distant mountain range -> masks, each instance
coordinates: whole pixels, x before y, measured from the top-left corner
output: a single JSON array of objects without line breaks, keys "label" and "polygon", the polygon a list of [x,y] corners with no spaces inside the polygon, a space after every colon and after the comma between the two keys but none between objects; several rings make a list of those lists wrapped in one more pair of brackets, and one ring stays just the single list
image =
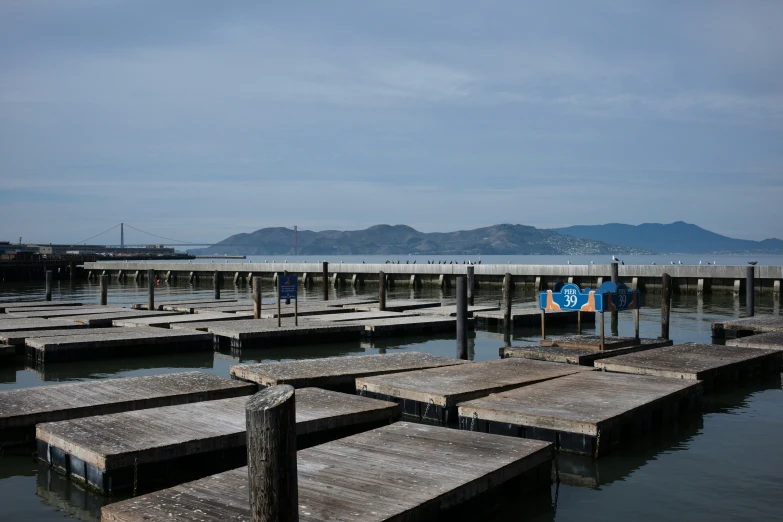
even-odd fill
[{"label": "distant mountain range", "polygon": [[[442,233],[424,233],[404,225],[377,225],[364,230],[350,231],[339,231],[333,230],[317,232],[299,229],[297,236],[298,255],[469,255],[518,254],[582,255],[591,254],[641,254],[650,253],[646,249],[634,247],[623,247],[596,240],[563,235],[551,230],[519,225],[502,224],[471,230]],[[190,251],[197,254],[260,255],[293,255],[293,229],[281,228],[264,228],[251,233],[237,234],[207,248]]]},{"label": "distant mountain range", "polygon": [[783,253],[783,241],[779,239],[766,239],[762,241],[735,239],[706,230],[696,225],[680,221],[669,224],[645,223],[638,226],[614,223],[602,225],[581,225],[552,229],[559,233],[584,239],[611,243],[629,248],[645,249],[657,253],[666,253],[696,254],[703,253],[735,253],[778,254]]}]

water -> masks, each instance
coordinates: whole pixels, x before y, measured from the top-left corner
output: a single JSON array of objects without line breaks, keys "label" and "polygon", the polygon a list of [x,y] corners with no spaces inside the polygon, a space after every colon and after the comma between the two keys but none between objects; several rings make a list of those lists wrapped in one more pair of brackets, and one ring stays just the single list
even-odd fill
[{"label": "water", "polygon": [[[700,521],[732,520],[783,521],[783,446],[783,391],[779,378],[749,384],[740,390],[708,396],[701,412],[664,434],[642,439],[594,463],[586,459],[563,458],[559,467],[565,480],[540,502],[506,492],[480,508],[484,511],[469,517],[493,522],[530,520],[541,521],[651,521],[684,519]],[[146,375],[194,369],[228,377],[232,363],[407,351],[422,351],[451,356],[456,352],[454,335],[385,339],[374,343],[345,343],[260,350],[245,350],[235,359],[225,353],[203,353],[54,364],[38,372],[25,368],[21,360],[13,368],[0,368],[0,390],[113,377]],[[0,521],[62,521],[67,519],[98,520],[100,506],[117,500],[95,495],[35,462],[32,456],[33,447],[6,448],[0,459]],[[674,295],[672,306],[671,334],[675,342],[710,342],[710,322],[721,318],[740,317],[744,312],[744,297],[716,294],[706,296]],[[470,357],[477,361],[496,359],[504,338],[500,332],[478,331],[469,341]],[[157,301],[195,297],[212,298],[211,282],[193,285],[182,282],[163,284],[156,291]],[[98,283],[77,282],[73,287],[66,281],[56,284],[53,298],[97,302]],[[146,284],[110,282],[109,302],[126,304],[146,301]],[[413,290],[400,286],[389,290],[389,299],[415,297],[454,302],[453,291],[429,287]],[[16,283],[0,287],[0,300],[41,298],[44,289],[40,283]],[[654,337],[660,333],[660,310],[656,307],[641,310],[641,336]],[[756,297],[757,314],[780,314],[780,305],[770,294]],[[538,339],[539,327],[514,329],[513,344],[534,343]],[[245,284],[235,287],[229,282],[221,292],[223,298],[250,298],[250,288]],[[501,297],[499,287],[478,289],[477,303],[497,303]],[[331,289],[332,297],[376,294],[370,284],[364,289],[343,288]],[[510,261],[528,263],[565,262],[563,257],[517,256]],[[620,314],[619,335],[633,335],[632,314]],[[321,299],[320,288],[303,292],[302,299]],[[760,264],[783,265],[783,258],[757,258]],[[532,302],[534,294],[517,292],[515,302]],[[548,334],[573,333],[575,327],[548,328]],[[576,469],[580,472],[569,478],[565,472]],[[357,258],[343,256],[344,262],[355,262]],[[657,296],[650,296],[650,305],[657,304]],[[367,256],[366,263],[380,261]]]}]

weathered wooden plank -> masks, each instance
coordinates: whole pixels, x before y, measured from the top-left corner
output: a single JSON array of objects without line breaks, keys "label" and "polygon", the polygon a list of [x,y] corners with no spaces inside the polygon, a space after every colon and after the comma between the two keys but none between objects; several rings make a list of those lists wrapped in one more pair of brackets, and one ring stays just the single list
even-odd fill
[{"label": "weathered wooden plank", "polygon": [[595,367],[609,371],[682,379],[703,380],[709,387],[717,378],[731,382],[746,375],[780,372],[781,366],[781,350],[761,350],[752,348],[730,347],[714,345],[687,343],[603,359],[595,362]]},{"label": "weathered wooden plank", "polygon": [[[202,305],[218,303],[232,303],[237,301],[233,299],[222,299],[218,300],[212,299],[182,299],[184,300],[161,301],[155,304],[155,308],[158,310],[166,310],[166,307],[185,305]],[[142,310],[147,310],[148,306],[147,302],[142,303],[135,303],[131,305],[131,309]]]},{"label": "weathered wooden plank", "polygon": [[111,326],[114,320],[128,319],[150,317],[170,317],[180,315],[180,312],[164,311],[154,311],[124,309],[114,312],[109,312],[101,314],[93,314],[81,316],[76,316],[68,317],[67,319],[80,324],[84,324],[90,327],[106,327]]},{"label": "weathered wooden plank", "polygon": [[[513,326],[538,326],[541,322],[541,313],[539,309],[531,304],[530,306],[522,306],[512,307],[511,314],[511,318]],[[548,326],[553,326],[561,324],[576,324],[578,320],[578,313],[571,311],[556,311],[545,313],[545,324]],[[496,325],[503,326],[504,318],[504,311],[499,310],[495,311],[477,311],[472,314],[479,324],[490,326]],[[582,321],[586,324],[595,322],[595,313],[582,313]]]},{"label": "weathered wooden plank", "polygon": [[[36,429],[39,458],[106,494],[134,487],[134,475],[139,488],[143,488],[169,480],[170,476],[194,478],[246,465],[246,435],[245,406],[248,396],[98,416],[78,420],[39,424]],[[316,388],[303,388],[296,391],[297,448],[301,449],[387,424],[399,418],[400,410],[397,404]]]},{"label": "weathered wooden plank", "polygon": [[26,339],[30,338],[67,336],[88,335],[94,335],[96,331],[89,328],[64,328],[66,329],[42,330],[27,330],[7,332],[0,332],[0,342],[17,346],[24,346]]},{"label": "weathered wooden plank", "polygon": [[101,307],[70,307],[62,309],[49,307],[41,310],[24,310],[7,315],[19,318],[69,318],[72,316],[84,316],[96,314],[102,314],[116,312],[130,311],[130,309],[117,306],[113,307],[107,306]]},{"label": "weathered wooden plank", "polygon": [[24,318],[13,319],[0,321],[0,332],[9,332],[35,330],[75,329],[80,328],[86,328],[87,325],[72,322],[68,320],[58,319]]},{"label": "weathered wooden plank", "polygon": [[6,310],[11,309],[18,309],[31,307],[32,308],[55,307],[78,306],[82,306],[82,302],[53,300],[51,301],[11,301],[3,302],[2,305]]},{"label": "weathered wooden plank", "polygon": [[783,330],[783,316],[777,315],[755,315],[757,316],[721,321],[712,322],[712,336],[716,339],[740,337],[756,334]]},{"label": "weathered wooden plank", "polygon": [[443,367],[368,377],[356,378],[357,392],[367,396],[400,403],[405,414],[429,421],[448,424],[457,422],[457,403],[515,388],[584,371],[591,371],[591,368],[522,359],[505,359],[499,360]]},{"label": "weathered wooden plank", "polygon": [[[569,335],[565,336],[555,336],[540,340],[540,346],[556,346],[566,348],[586,349],[599,350],[601,343],[600,336],[596,335]],[[621,348],[630,347],[638,344],[638,340],[633,337],[606,336],[604,339],[604,350],[613,350]]]},{"label": "weathered wooden plank", "polygon": [[[406,311],[437,307],[441,306],[441,301],[434,301],[416,300],[412,299],[410,300],[387,300],[385,308],[385,311],[390,312],[402,312]],[[367,304],[358,304],[353,306],[354,309],[358,311],[371,312],[379,310],[377,303],[371,303]]]},{"label": "weathered wooden plank", "polygon": [[143,327],[128,328],[96,329],[92,335],[63,336],[53,337],[29,338],[25,341],[27,355],[36,361],[43,362],[58,360],[69,360],[106,357],[118,355],[137,354],[146,349],[154,349],[156,353],[168,350],[178,351],[185,350],[212,349],[212,335],[204,332]]},{"label": "weathered wooden plank", "polygon": [[535,360],[592,366],[595,360],[613,356],[667,346],[671,346],[673,342],[669,340],[640,338],[635,345],[624,347],[601,350],[581,348],[567,348],[559,346],[543,346],[537,345],[499,348],[499,354],[501,358],[525,358]]},{"label": "weathered wooden plank", "polygon": [[158,316],[116,319],[112,321],[113,326],[128,327],[134,327],[143,326],[169,328],[173,324],[195,323],[199,322],[210,321],[237,320],[243,318],[253,318],[252,312],[239,312],[235,313],[213,312],[213,313]]},{"label": "weathered wooden plank", "polygon": [[[386,337],[406,335],[417,335],[425,333],[436,333],[445,331],[454,332],[456,328],[456,318],[450,317],[424,316],[409,316],[405,317],[397,317],[382,319],[363,320],[359,322],[364,326],[363,337]],[[475,324],[474,320],[470,320],[465,322],[468,327],[473,328]]]},{"label": "weathered wooden plank", "polygon": [[352,312],[335,314],[321,315],[315,315],[309,318],[311,321],[334,322],[348,322],[361,323],[365,321],[383,319],[409,317],[416,316],[417,313],[385,311],[387,312],[373,311],[362,311],[358,312]]},{"label": "weathered wooden plank", "polygon": [[[431,315],[452,317],[456,317],[457,313],[457,306],[456,305],[444,305],[439,307],[425,308],[416,311],[421,315]],[[481,312],[498,311],[500,306],[495,305],[468,305],[468,317],[473,317],[474,312]]]},{"label": "weathered wooden plank", "polygon": [[556,446],[564,451],[597,457],[606,453],[614,446],[622,442],[623,433],[633,437],[651,431],[654,413],[658,428],[665,422],[678,415],[681,410],[695,407],[702,392],[701,383],[697,381],[595,372],[583,372],[465,402],[459,404],[460,427],[464,429],[554,441]]},{"label": "weathered wooden plank", "polygon": [[[433,520],[444,510],[455,507],[513,478],[535,474],[543,467],[551,466],[552,448],[544,442],[466,432],[437,427],[401,422],[297,452],[300,522],[342,521],[346,522],[415,521]],[[250,520],[247,469],[241,468],[165,490],[109,505],[102,509],[103,522],[173,522],[193,520],[195,513],[201,522],[225,522],[231,520]],[[538,473],[539,478],[549,482],[549,477]]]},{"label": "weathered wooden plank", "polygon": [[330,389],[347,387],[355,389],[355,378],[421,369],[462,364],[466,362],[442,356],[416,352],[404,352],[391,354],[341,357],[236,365],[231,367],[231,375],[236,378],[253,382],[266,386],[272,386],[278,384],[290,384],[296,388],[315,387]]},{"label": "weathered wooden plank", "polygon": [[19,437],[23,440],[32,438],[35,424],[46,422],[52,422],[147,408],[248,395],[254,392],[256,387],[250,384],[199,372],[185,372],[161,375],[100,380],[85,382],[0,391],[0,440],[4,444]]},{"label": "weathered wooden plank", "polygon": [[725,342],[725,346],[731,346],[760,349],[783,350],[783,331],[777,331],[773,332],[763,333],[741,338],[730,339]]}]

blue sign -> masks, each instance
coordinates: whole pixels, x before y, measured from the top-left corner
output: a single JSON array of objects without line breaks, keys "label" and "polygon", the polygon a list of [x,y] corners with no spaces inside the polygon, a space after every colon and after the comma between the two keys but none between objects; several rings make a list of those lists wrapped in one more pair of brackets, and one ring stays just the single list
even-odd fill
[{"label": "blue sign", "polygon": [[297,299],[297,275],[278,275],[279,291],[278,299]]},{"label": "blue sign", "polygon": [[590,312],[604,312],[604,302],[603,295],[597,291],[588,289],[582,290],[575,284],[569,283],[561,286],[560,284],[556,285],[556,291],[550,290],[540,293],[539,305],[541,310],[554,311],[559,311],[564,310]]},{"label": "blue sign", "polygon": [[616,284],[612,282],[606,282],[599,286],[597,292],[602,293],[610,292],[611,296],[611,305],[606,309],[613,311],[632,310],[641,308],[641,292],[632,290],[622,283]]}]

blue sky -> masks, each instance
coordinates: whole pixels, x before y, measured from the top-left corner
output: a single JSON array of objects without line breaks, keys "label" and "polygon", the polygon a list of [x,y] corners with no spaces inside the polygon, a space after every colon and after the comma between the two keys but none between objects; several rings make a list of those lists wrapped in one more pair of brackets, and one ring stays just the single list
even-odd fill
[{"label": "blue sky", "polygon": [[304,229],[357,229],[380,223],[405,223],[423,231],[447,231],[507,222],[549,227],[612,222],[629,223],[687,221],[730,236],[754,239],[783,235],[783,2],[758,0],[537,2],[408,1],[266,2],[52,0],[6,0],[0,3],[0,238],[46,242],[82,240],[122,221],[167,237],[207,242],[268,226],[294,226]]}]

